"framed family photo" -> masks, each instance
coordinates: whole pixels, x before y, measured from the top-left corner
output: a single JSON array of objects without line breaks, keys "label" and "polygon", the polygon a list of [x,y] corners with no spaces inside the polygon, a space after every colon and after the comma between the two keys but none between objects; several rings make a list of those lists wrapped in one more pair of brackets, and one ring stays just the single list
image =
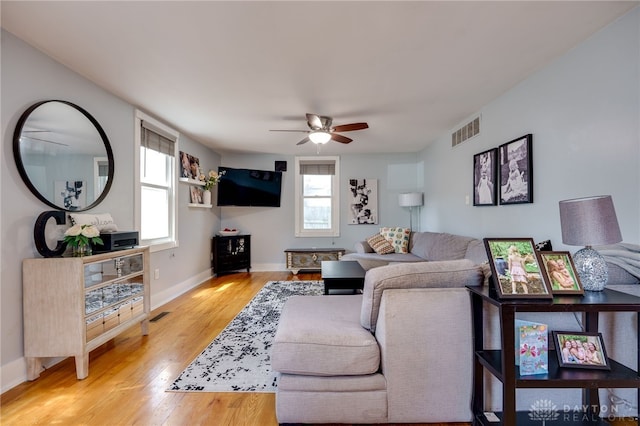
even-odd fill
[{"label": "framed family photo", "polygon": [[193,204],[202,204],[203,202],[203,189],[200,187],[194,186],[190,186],[190,202]]},{"label": "framed family photo", "polygon": [[500,204],[508,204],[533,203],[533,176],[532,153],[532,134],[528,134],[508,142],[498,147],[499,164],[500,172],[500,188],[499,192]]},{"label": "framed family photo", "polygon": [[543,271],[547,278],[553,294],[573,294],[580,295],[584,294],[584,290],[569,251],[551,251],[549,252],[538,252],[543,267]]},{"label": "framed family photo", "polygon": [[495,287],[500,298],[552,298],[551,290],[546,277],[543,273],[540,265],[532,238],[484,238],[484,243],[487,253]]},{"label": "framed family photo", "polygon": [[189,179],[198,180],[200,171],[200,166],[198,158],[183,151],[179,151],[180,161],[180,177]]},{"label": "framed family photo", "polygon": [[560,367],[580,368],[599,369],[610,370],[610,364],[606,354],[605,348],[601,333],[597,333],[566,331],[552,331],[553,338]]},{"label": "framed family photo", "polygon": [[495,148],[474,155],[473,160],[473,168],[474,172],[473,185],[473,191],[474,195],[473,202],[473,206],[493,206],[497,205],[497,188],[496,184],[497,178],[497,149]]}]

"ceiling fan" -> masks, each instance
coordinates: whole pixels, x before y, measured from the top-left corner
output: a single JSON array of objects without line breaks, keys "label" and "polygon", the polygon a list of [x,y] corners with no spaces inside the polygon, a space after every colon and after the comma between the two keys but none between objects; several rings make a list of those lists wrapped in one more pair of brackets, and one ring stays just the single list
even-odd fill
[{"label": "ceiling fan", "polygon": [[307,113],[306,116],[308,125],[311,130],[271,130],[271,131],[294,132],[303,132],[309,134],[296,145],[301,145],[310,141],[316,144],[324,144],[332,140],[346,145],[353,140],[337,133],[343,132],[367,129],[369,127],[366,122],[354,123],[335,126],[332,126],[333,119],[330,117]]}]

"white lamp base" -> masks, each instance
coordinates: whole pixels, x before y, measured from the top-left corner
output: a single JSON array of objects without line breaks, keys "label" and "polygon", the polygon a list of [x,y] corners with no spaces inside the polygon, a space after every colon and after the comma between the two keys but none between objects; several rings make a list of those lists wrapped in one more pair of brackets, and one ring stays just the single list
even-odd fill
[{"label": "white lamp base", "polygon": [[584,289],[588,291],[603,291],[608,280],[608,269],[604,258],[595,250],[589,247],[585,247],[574,254],[573,257],[574,263]]}]

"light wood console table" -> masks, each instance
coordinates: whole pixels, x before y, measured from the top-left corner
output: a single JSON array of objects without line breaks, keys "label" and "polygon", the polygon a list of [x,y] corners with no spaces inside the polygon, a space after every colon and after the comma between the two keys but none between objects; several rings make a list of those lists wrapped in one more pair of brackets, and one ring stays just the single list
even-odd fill
[{"label": "light wood console table", "polygon": [[148,334],[148,319],[150,310],[149,247],[139,247],[131,249],[115,251],[82,257],[36,258],[23,260],[23,304],[24,326],[24,350],[27,363],[27,378],[32,381],[39,377],[42,367],[41,358],[74,356],[75,360],[77,379],[85,379],[88,375],[89,352],[110,340],[135,324],[140,323],[143,336]]}]

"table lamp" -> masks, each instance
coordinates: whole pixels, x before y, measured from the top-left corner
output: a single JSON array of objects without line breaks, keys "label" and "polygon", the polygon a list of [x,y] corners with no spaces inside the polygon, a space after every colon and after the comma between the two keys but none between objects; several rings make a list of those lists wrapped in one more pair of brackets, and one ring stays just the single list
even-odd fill
[{"label": "table lamp", "polygon": [[596,291],[602,291],[608,279],[608,271],[604,258],[590,246],[612,244],[623,241],[611,196],[593,196],[589,197],[559,201],[560,217],[563,243],[569,245],[586,246],[574,253],[573,258],[577,271],[585,290]]},{"label": "table lamp", "polygon": [[409,207],[410,217],[410,228],[412,231],[412,211],[413,207],[422,206],[423,204],[423,193],[417,192],[411,192],[409,193],[403,193],[399,194],[398,200],[400,207]]}]

